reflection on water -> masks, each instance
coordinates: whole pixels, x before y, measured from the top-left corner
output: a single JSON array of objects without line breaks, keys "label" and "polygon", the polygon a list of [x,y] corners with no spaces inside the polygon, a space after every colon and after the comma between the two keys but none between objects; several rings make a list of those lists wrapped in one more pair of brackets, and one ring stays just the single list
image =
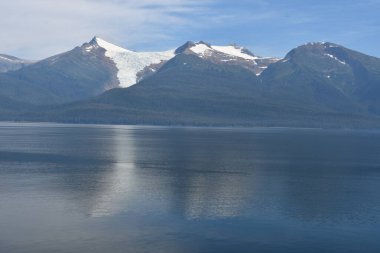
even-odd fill
[{"label": "reflection on water", "polygon": [[[239,216],[246,205],[249,196],[252,192],[252,181],[246,172],[235,169],[231,170],[229,166],[233,166],[226,150],[222,153],[216,151],[213,156],[203,160],[204,153],[209,151],[210,146],[198,148],[191,143],[193,138],[178,139],[178,135],[174,137],[168,136],[161,138],[155,131],[152,137],[152,133],[134,129],[127,129],[114,128],[109,143],[105,144],[103,139],[101,145],[113,153],[113,161],[109,166],[106,173],[102,173],[101,184],[101,191],[94,191],[94,196],[90,197],[91,203],[89,214],[96,217],[112,215],[134,208],[137,201],[139,206],[156,204],[154,211],[159,212],[177,211],[181,211],[182,215],[190,219],[201,218],[215,218]],[[186,153],[181,152],[183,146]],[[174,140],[175,145],[171,145]]]},{"label": "reflection on water", "polygon": [[69,125],[1,123],[0,131],[0,228],[0,248],[0,252],[103,252],[111,249],[115,252],[179,252],[253,252],[319,252],[328,250],[332,252],[359,252],[364,244],[369,252],[380,251],[380,245],[376,236],[380,231],[380,132],[328,131],[324,130],[173,128],[110,126],[75,126]]},{"label": "reflection on water", "polygon": [[102,191],[99,191],[93,199],[93,205],[91,208],[90,212],[92,216],[96,217],[116,214],[128,208],[128,203],[133,196],[138,193],[134,192],[135,185],[138,181],[135,174],[135,160],[134,139],[133,134],[125,133],[120,129],[116,128],[112,130],[112,134],[111,145],[109,145],[113,150],[114,161],[111,166],[109,173],[105,174],[101,181],[105,183]]}]

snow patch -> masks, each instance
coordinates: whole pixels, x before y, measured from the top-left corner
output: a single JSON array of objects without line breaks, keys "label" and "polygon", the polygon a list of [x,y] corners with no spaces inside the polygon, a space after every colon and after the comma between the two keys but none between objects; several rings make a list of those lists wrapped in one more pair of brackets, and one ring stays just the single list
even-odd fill
[{"label": "snow patch", "polygon": [[27,61],[24,60],[15,58],[11,59],[13,58],[7,58],[9,57],[5,56],[0,55],[0,59],[10,62],[15,63],[23,63]]},{"label": "snow patch", "polygon": [[100,38],[96,37],[95,40],[98,45],[108,51],[117,52],[130,52],[129,50],[125,49],[110,43]]},{"label": "snow patch", "polygon": [[88,46],[84,48],[86,52],[91,52],[92,50],[93,48],[94,50],[94,46],[90,45],[92,46]]},{"label": "snow patch", "polygon": [[253,60],[258,59],[258,57],[252,56],[243,52],[243,49],[245,48],[233,46],[211,46],[214,50],[233,56],[241,58],[248,60]]},{"label": "snow patch", "polygon": [[12,61],[10,59],[2,56],[0,56],[0,60],[1,59],[8,61]]},{"label": "snow patch", "polygon": [[260,76],[264,71],[265,70],[269,67],[267,66],[263,66],[259,67],[261,71],[256,74],[256,76]]},{"label": "snow patch", "polygon": [[199,55],[203,56],[205,55],[207,51],[211,50],[211,48],[206,45],[202,43],[200,43],[190,48],[191,51]]},{"label": "snow patch", "polygon": [[232,46],[209,46],[203,43],[199,42],[200,43],[196,43],[196,45],[190,48],[191,51],[196,54],[203,58],[203,56],[211,55],[213,52],[217,52],[225,54],[231,56],[235,58],[239,58],[253,61],[257,59],[261,59],[261,58],[253,56],[243,52],[244,48],[231,45]]},{"label": "snow patch", "polygon": [[345,65],[347,63],[345,62],[340,60],[336,57],[333,55],[326,53],[325,54],[325,55],[339,62],[340,62],[340,63]]}]

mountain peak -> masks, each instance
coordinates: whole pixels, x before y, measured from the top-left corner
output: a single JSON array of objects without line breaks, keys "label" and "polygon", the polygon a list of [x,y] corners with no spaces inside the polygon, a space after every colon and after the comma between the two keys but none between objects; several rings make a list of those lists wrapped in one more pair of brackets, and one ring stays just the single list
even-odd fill
[{"label": "mountain peak", "polygon": [[128,52],[130,51],[126,49],[118,46],[107,41],[97,36],[94,36],[92,40],[91,39],[90,44],[95,45],[96,45],[103,48],[108,51],[121,52]]},{"label": "mountain peak", "polygon": [[178,54],[183,53],[188,49],[196,45],[195,44],[193,41],[187,41],[186,43],[179,47],[175,50],[175,54]]},{"label": "mountain peak", "polygon": [[299,48],[318,48],[323,49],[337,47],[343,47],[339,45],[331,42],[309,42],[303,45],[299,46]]},{"label": "mountain peak", "polygon": [[321,69],[320,66],[326,66],[326,71],[331,72],[332,68],[339,68],[342,66],[346,67],[350,65],[349,55],[350,55],[345,47],[334,43],[328,42],[309,42],[293,49],[289,52],[281,62],[289,62],[305,65],[311,66],[319,70]]},{"label": "mountain peak", "polygon": [[92,44],[97,44],[97,41],[98,37],[96,36],[94,36],[90,41],[89,43]]},{"label": "mountain peak", "polygon": [[335,54],[333,53],[337,50],[334,50],[339,48],[342,49],[343,47],[337,44],[329,42],[311,42],[304,44],[297,47],[292,50],[288,53],[284,59],[288,59],[295,56],[296,55],[300,55],[309,54],[320,55]]}]

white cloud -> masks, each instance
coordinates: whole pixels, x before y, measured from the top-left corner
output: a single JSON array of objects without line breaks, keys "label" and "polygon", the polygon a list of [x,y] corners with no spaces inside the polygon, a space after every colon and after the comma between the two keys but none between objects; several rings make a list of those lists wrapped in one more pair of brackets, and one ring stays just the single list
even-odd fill
[{"label": "white cloud", "polygon": [[[31,59],[38,59],[68,50],[89,40],[96,35],[122,46],[138,50],[162,50],[177,46],[187,40],[201,40],[221,44],[235,42],[239,44],[251,45],[254,52],[260,55],[283,55],[298,43],[315,40],[327,40],[349,45],[353,47],[360,46],[359,40],[377,41],[379,23],[379,19],[376,11],[380,0],[347,1],[348,4],[334,3],[294,1],[296,2],[269,0],[113,0],[0,0],[0,29],[1,33],[0,52]],[[379,52],[375,43],[370,44],[373,52]]]},{"label": "white cloud", "polygon": [[37,59],[67,50],[83,42],[90,40],[92,36],[97,35],[102,36],[117,43],[132,47],[137,44],[160,39],[168,39],[175,30],[184,26],[192,21],[184,17],[188,14],[204,10],[209,1],[175,0],[67,0],[63,1],[43,0],[13,0],[0,3],[1,12],[0,19],[2,37],[0,41],[0,52],[15,54],[22,57]]}]

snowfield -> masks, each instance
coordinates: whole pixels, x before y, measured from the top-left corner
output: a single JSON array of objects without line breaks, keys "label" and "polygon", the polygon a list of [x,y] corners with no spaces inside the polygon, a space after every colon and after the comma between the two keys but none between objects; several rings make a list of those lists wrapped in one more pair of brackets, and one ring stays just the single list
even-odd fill
[{"label": "snowfield", "polygon": [[118,70],[117,76],[120,83],[120,87],[126,88],[136,84],[138,77],[138,73],[143,70],[147,67],[153,64],[158,64],[164,61],[169,60],[175,56],[174,50],[171,50],[163,52],[136,52],[119,47],[99,38],[95,38],[98,45],[106,50],[105,55],[110,58],[114,61]]}]

